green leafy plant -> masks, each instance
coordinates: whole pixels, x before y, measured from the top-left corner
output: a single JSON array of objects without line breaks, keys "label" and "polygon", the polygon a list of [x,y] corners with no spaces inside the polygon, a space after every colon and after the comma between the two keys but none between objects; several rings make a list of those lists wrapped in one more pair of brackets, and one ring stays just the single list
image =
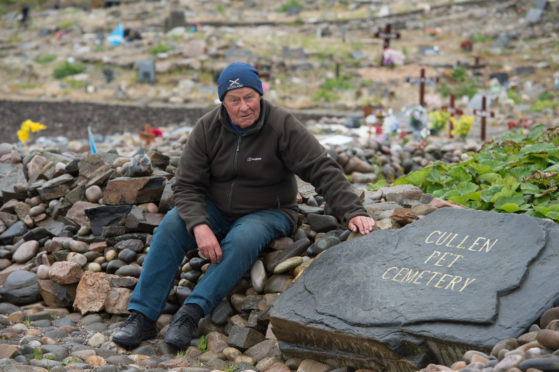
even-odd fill
[{"label": "green leafy plant", "polygon": [[508,98],[512,100],[515,104],[517,104],[521,103],[521,100],[520,95],[518,91],[519,90],[515,88],[513,89],[509,89],[507,93]]},{"label": "green leafy plant", "polygon": [[530,110],[533,111],[538,112],[542,111],[546,109],[550,109],[555,110],[559,105],[559,100],[556,100],[555,95],[550,92],[545,92],[540,95],[535,103],[531,105]]},{"label": "green leafy plant", "polygon": [[165,53],[174,49],[174,48],[168,45],[164,44],[159,44],[150,50],[150,54],[156,55],[161,53]]},{"label": "green leafy plant", "polygon": [[74,26],[74,22],[69,20],[70,21],[65,21],[58,24],[57,27],[57,28],[61,30],[66,29],[72,28]]},{"label": "green leafy plant", "polygon": [[186,355],[186,351],[184,350],[180,350],[182,351],[178,351],[175,357],[176,359],[184,357]]},{"label": "green leafy plant", "polygon": [[84,71],[85,70],[85,66],[77,63],[70,63],[66,62],[56,67],[53,74],[56,79],[61,79],[70,76],[78,74]]},{"label": "green leafy plant", "polygon": [[65,358],[67,359],[63,360],[61,364],[65,367],[71,363],[75,363],[80,362],[80,361],[81,360],[74,356],[69,357],[71,358]]},{"label": "green leafy plant", "polygon": [[65,78],[64,82],[74,89],[83,89],[86,85],[87,84],[83,81],[70,78],[66,79]]},{"label": "green leafy plant", "polygon": [[283,4],[278,10],[278,12],[288,12],[286,11],[290,8],[299,8],[300,11],[303,7],[297,0],[291,0],[286,3]]},{"label": "green leafy plant", "polygon": [[202,351],[204,352],[207,351],[208,335],[204,335],[200,337],[198,344],[198,348]]},{"label": "green leafy plant", "polygon": [[56,55],[48,54],[46,55],[44,55],[37,58],[36,59],[35,61],[40,64],[44,64],[49,63],[55,60],[56,60],[57,56]]},{"label": "green leafy plant", "polygon": [[472,41],[475,42],[480,42],[480,43],[492,41],[492,39],[490,36],[481,34],[477,34],[472,36]]},{"label": "green leafy plant", "polygon": [[461,97],[467,95],[470,99],[476,94],[479,88],[476,82],[472,79],[466,79],[455,85],[450,86],[444,82],[437,86],[437,91],[444,97],[448,97],[452,93],[457,97]]},{"label": "green leafy plant", "polygon": [[235,365],[229,365],[221,368],[219,369],[225,372],[234,372],[238,371],[239,367]]},{"label": "green leafy plant", "polygon": [[464,68],[460,67],[456,67],[453,71],[452,73],[452,77],[457,81],[461,82],[465,80],[467,76],[468,75],[466,70]]},{"label": "green leafy plant", "polygon": [[[559,128],[546,128],[542,125],[535,125],[526,136],[519,128],[504,135],[502,140],[487,142],[482,150],[477,154],[469,153],[470,159],[453,165],[438,161],[420,171],[411,173],[396,180],[392,185],[412,184],[433,195],[475,209],[511,213],[521,213],[542,218],[549,218],[559,223]],[[369,189],[373,190],[376,186],[371,185]]]},{"label": "green leafy plant", "polygon": [[26,318],[23,322],[26,327],[29,327],[31,325],[31,321],[28,316],[27,318],[26,316]]},{"label": "green leafy plant", "polygon": [[222,4],[220,4],[216,5],[216,8],[215,8],[218,13],[224,13],[224,9],[225,10]]}]

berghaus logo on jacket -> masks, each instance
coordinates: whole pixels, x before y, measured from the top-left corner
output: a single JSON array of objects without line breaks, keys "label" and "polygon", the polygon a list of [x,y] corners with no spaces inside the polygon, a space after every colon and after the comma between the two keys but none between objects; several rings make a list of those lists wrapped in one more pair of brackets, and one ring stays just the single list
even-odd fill
[{"label": "berghaus logo on jacket", "polygon": [[260,161],[263,159],[260,157],[249,157],[245,160],[247,160],[247,162]]}]

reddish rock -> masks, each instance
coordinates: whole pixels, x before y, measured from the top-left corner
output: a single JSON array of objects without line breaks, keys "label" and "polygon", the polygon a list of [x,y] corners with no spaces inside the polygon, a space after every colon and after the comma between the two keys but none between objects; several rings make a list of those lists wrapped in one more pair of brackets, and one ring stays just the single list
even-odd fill
[{"label": "reddish rock", "polygon": [[210,351],[217,353],[221,353],[227,346],[228,348],[227,340],[227,336],[219,332],[211,332],[208,334],[207,345],[207,350]]},{"label": "reddish rock", "polygon": [[54,263],[51,267],[49,271],[49,275],[51,280],[55,281],[56,283],[64,285],[78,283],[83,275],[83,271],[82,267],[78,264],[74,262],[66,261],[60,261]]},{"label": "reddish rock", "polygon": [[91,203],[82,201],[78,201],[70,208],[66,214],[66,218],[68,218],[78,224],[82,225],[86,224],[89,220],[85,213],[85,209],[87,208],[99,206],[98,204]]},{"label": "reddish rock", "polygon": [[392,215],[391,214],[391,219],[396,222],[401,226],[404,226],[417,220],[419,217],[413,212],[408,208],[396,208],[395,210],[394,208]]},{"label": "reddish rock", "polygon": [[105,300],[104,305],[106,312],[112,314],[127,314],[128,312],[127,308],[132,294],[132,290],[125,288],[112,288],[109,293]]},{"label": "reddish rock", "polygon": [[159,201],[166,182],[166,177],[136,177],[132,178],[126,177],[121,177],[110,180],[105,190],[103,200],[106,205],[124,205],[137,204],[149,202]]},{"label": "reddish rock", "polygon": [[81,312],[82,316],[88,312],[98,312],[104,308],[105,301],[109,294],[111,289],[110,286],[110,275],[101,272],[97,273],[89,272],[85,272],[77,287],[76,296],[73,307]]}]

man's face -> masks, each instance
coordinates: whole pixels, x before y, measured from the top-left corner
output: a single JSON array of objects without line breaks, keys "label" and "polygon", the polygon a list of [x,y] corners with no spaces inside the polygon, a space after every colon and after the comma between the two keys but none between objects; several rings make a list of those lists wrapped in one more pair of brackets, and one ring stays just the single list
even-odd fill
[{"label": "man's face", "polygon": [[245,87],[231,90],[226,93],[224,98],[223,103],[234,125],[235,125],[241,128],[245,128],[249,127],[256,122],[260,114],[260,94],[251,88]]}]

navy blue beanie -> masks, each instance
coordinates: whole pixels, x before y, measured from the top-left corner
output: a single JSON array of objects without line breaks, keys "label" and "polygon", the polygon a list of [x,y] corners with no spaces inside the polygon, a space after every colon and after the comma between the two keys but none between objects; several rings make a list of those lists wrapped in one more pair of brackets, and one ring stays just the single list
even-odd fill
[{"label": "navy blue beanie", "polygon": [[263,95],[263,90],[262,83],[258,76],[258,72],[255,68],[248,64],[240,62],[234,62],[225,68],[221,73],[218,79],[218,95],[221,102],[227,92],[227,91],[239,88],[246,87],[252,88],[261,95]]}]

